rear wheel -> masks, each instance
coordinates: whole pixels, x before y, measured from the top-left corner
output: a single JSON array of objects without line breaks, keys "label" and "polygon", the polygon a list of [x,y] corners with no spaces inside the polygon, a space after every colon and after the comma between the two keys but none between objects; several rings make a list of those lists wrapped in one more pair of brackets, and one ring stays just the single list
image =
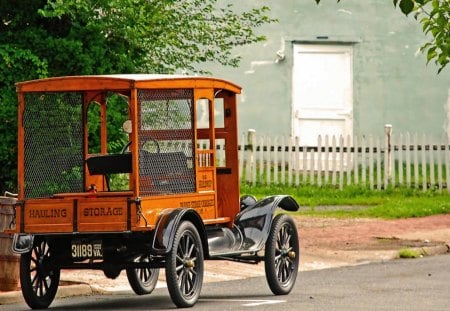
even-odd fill
[{"label": "rear wheel", "polygon": [[299,242],[298,235],[295,223],[289,216],[282,214],[276,216],[273,220],[268,238],[265,247],[265,271],[268,284],[272,292],[276,295],[286,295],[291,291],[295,283],[298,271],[299,261]]},{"label": "rear wheel", "polygon": [[31,251],[21,255],[20,264],[20,279],[22,291],[25,300],[29,307],[33,309],[43,309],[48,307],[52,302],[56,294],[60,279],[60,270],[55,264],[52,255],[52,251],[48,242],[44,239],[35,239],[33,247]]},{"label": "rear wheel", "polygon": [[[134,292],[138,295],[143,295],[150,294],[154,289],[157,283],[159,275],[159,268],[131,268],[126,270],[126,274],[130,285]],[[148,256],[140,256],[135,259],[136,262],[149,262]]]},{"label": "rear wheel", "polygon": [[179,226],[175,234],[173,246],[167,256],[166,269],[166,279],[168,288],[172,301],[179,307],[191,307],[197,302],[202,288],[204,263],[203,260],[203,251],[200,237],[196,228],[190,221],[183,221]]}]

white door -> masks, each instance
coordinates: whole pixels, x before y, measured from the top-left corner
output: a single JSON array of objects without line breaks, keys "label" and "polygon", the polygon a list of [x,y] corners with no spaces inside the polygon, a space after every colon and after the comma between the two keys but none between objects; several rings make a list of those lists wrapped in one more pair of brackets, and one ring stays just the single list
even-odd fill
[{"label": "white door", "polygon": [[338,140],[341,135],[347,140],[347,135],[353,136],[353,107],[352,46],[340,45],[299,44],[294,46],[293,73],[292,124],[292,135],[299,138],[301,146],[317,146],[317,137],[327,135],[331,138],[334,134]]}]

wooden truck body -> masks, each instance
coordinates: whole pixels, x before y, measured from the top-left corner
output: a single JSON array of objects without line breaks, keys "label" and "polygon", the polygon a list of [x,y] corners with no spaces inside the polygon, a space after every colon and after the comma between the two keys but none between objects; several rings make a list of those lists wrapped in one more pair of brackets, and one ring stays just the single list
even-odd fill
[{"label": "wooden truck body", "polygon": [[274,294],[287,294],[293,288],[298,268],[298,235],[290,216],[274,214],[277,208],[293,211],[299,210],[296,201],[288,195],[274,195],[258,201],[251,196],[240,196],[239,181],[237,117],[237,95],[241,90],[239,86],[218,78],[163,75],[105,75],[58,77],[17,83],[18,101],[18,174],[19,190],[15,213],[15,225],[9,232],[15,234],[13,250],[21,255],[21,282],[24,298],[31,308],[47,308],[54,298],[62,269],[102,269],[107,277],[115,279],[124,268],[132,288],[138,294],[148,294],[153,290],[161,268],[166,268],[166,279],[171,299],[178,307],[190,307],[198,300],[203,278],[203,260],[233,260],[249,263],[265,261],[267,280]]}]

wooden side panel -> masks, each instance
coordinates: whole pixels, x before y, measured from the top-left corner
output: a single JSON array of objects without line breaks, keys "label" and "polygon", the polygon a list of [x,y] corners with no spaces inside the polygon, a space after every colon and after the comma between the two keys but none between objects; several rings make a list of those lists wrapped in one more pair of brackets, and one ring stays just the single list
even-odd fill
[{"label": "wooden side panel", "polygon": [[24,207],[23,214],[18,215],[24,223],[24,231],[27,233],[46,233],[51,232],[56,233],[73,232],[74,209],[73,200],[53,199],[43,200],[29,201],[28,200]]},{"label": "wooden side panel", "polygon": [[23,228],[24,233],[56,233],[79,232],[118,232],[130,230],[131,224],[136,223],[136,209],[134,203],[129,206],[127,197],[101,198],[103,197],[79,197],[77,198],[61,198],[30,200],[26,201],[23,210],[19,209],[17,216],[19,221],[18,225]]},{"label": "wooden side panel", "polygon": [[226,161],[224,169],[219,169],[217,176],[218,217],[228,217],[233,221],[240,209],[239,199],[240,193],[238,157],[237,117],[237,102],[235,94],[228,92],[224,92],[222,95],[224,102],[224,129],[216,129],[216,138],[225,140],[225,157]]},{"label": "wooden side panel", "polygon": [[211,223],[220,222],[220,220],[216,220],[216,211],[215,192],[200,194],[188,194],[173,196],[158,196],[146,198],[143,198],[141,203],[142,213],[143,217],[139,218],[138,226],[142,227],[156,225],[160,213],[164,210],[174,208],[192,208],[198,212],[203,220]]},{"label": "wooden side panel", "polygon": [[99,198],[91,199],[87,198],[85,199],[79,199],[77,209],[78,210],[77,217],[77,227],[79,232],[100,232],[127,231],[127,198]]},{"label": "wooden side panel", "polygon": [[213,191],[215,190],[214,174],[215,168],[213,167],[211,168],[200,168],[197,173],[198,175],[197,182],[197,186],[198,192]]}]

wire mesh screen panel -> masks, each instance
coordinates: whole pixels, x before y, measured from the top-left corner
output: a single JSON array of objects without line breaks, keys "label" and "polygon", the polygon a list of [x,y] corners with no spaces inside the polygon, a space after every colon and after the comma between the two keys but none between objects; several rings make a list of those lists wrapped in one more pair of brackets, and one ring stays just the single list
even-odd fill
[{"label": "wire mesh screen panel", "polygon": [[140,187],[141,195],[148,196],[162,194],[195,192],[194,150],[193,107],[193,89],[170,89],[168,90],[138,90],[138,97],[140,109],[139,122],[139,149]]},{"label": "wire mesh screen panel", "polygon": [[83,156],[83,129],[82,108],[83,98],[80,93],[70,92],[63,93],[25,93],[25,108],[23,117],[24,135],[24,190],[25,198],[39,198],[51,196],[55,193],[74,192],[83,191],[83,177],[84,173]]}]

